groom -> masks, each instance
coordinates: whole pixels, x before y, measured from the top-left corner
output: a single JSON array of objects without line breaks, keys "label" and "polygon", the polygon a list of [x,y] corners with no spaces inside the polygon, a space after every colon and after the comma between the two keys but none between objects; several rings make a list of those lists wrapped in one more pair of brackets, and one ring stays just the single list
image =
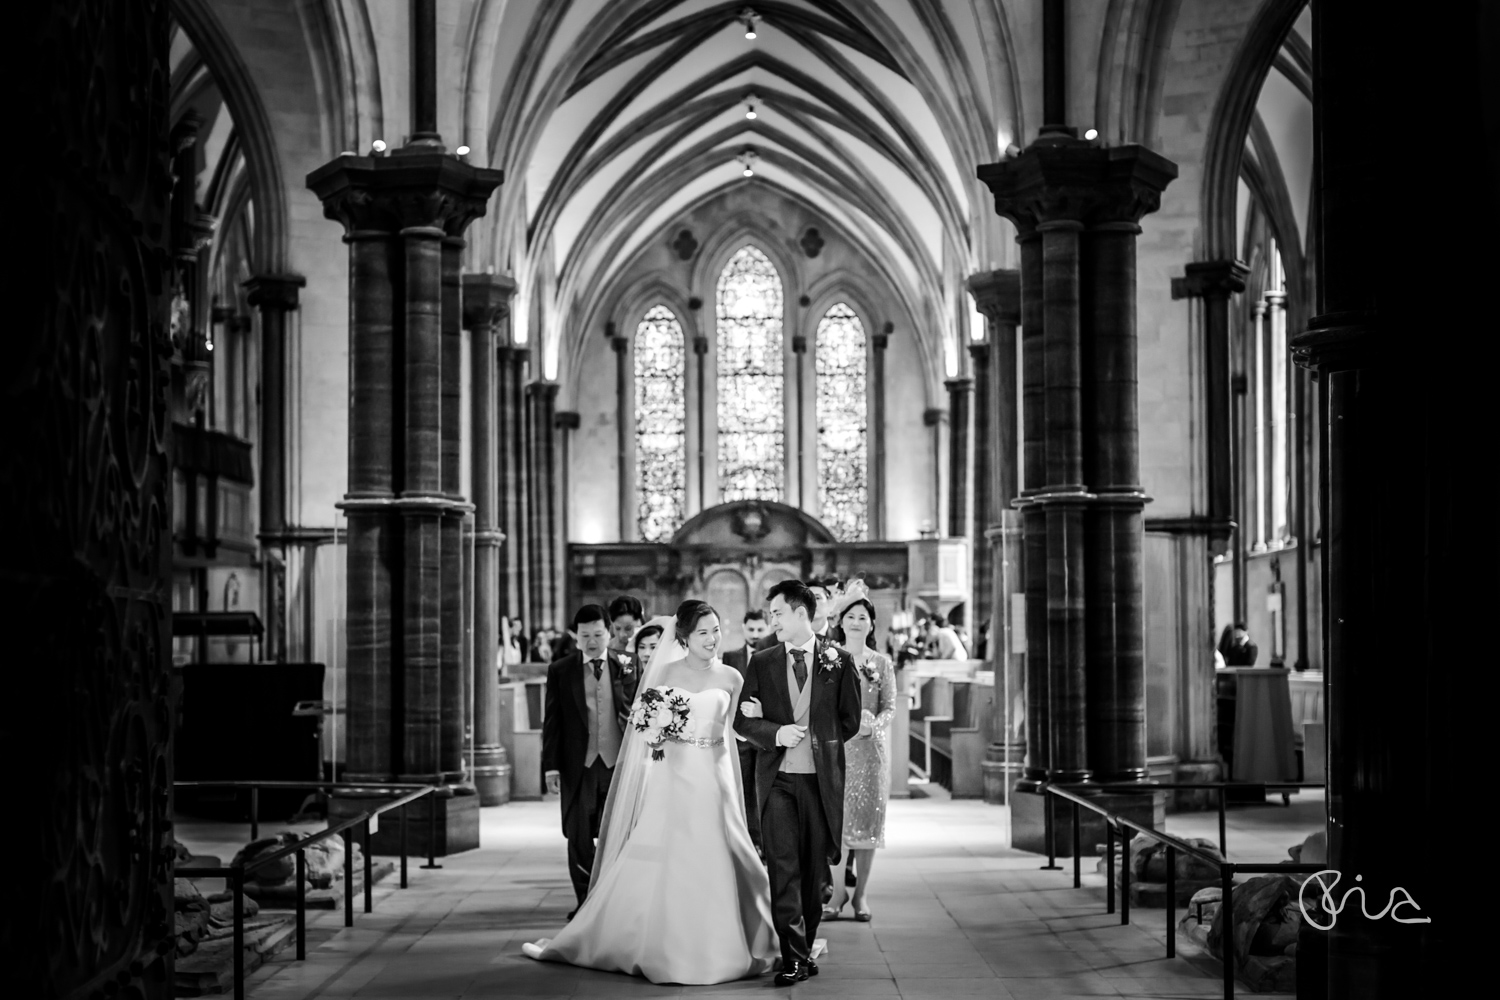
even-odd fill
[{"label": "groom", "polygon": [[810,953],[821,915],[824,885],[840,859],[844,792],[844,742],[859,733],[861,698],[852,658],[838,647],[815,635],[811,624],[818,603],[807,585],[790,579],[771,588],[767,618],[781,643],[755,653],[748,662],[736,728],[757,750],[755,780],[764,854],[769,871],[773,924],[781,942],[782,966],[775,985],[788,986],[819,973]]},{"label": "groom", "polygon": [[575,612],[571,636],[578,650],[553,663],[548,669],[543,718],[542,763],[548,792],[562,797],[562,830],[567,839],[569,871],[580,907],[587,895],[601,816],[641,672],[631,653],[609,650],[610,630],[604,607],[589,603]]}]

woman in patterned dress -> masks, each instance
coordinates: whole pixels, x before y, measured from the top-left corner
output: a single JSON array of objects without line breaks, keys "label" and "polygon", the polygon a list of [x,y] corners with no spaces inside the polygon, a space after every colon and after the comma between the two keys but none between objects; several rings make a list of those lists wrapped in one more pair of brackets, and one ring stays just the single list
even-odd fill
[{"label": "woman in patterned dress", "polygon": [[[833,637],[853,658],[858,670],[862,699],[861,726],[859,734],[844,745],[846,763],[843,844],[855,875],[852,900],[855,920],[868,922],[872,915],[865,899],[875,850],[885,846],[884,831],[890,784],[889,733],[897,691],[892,659],[877,651],[871,638],[876,621],[873,604],[862,595],[845,604],[833,618]],[[824,918],[836,920],[847,900],[846,878],[836,871],[833,878],[834,896]]]}]

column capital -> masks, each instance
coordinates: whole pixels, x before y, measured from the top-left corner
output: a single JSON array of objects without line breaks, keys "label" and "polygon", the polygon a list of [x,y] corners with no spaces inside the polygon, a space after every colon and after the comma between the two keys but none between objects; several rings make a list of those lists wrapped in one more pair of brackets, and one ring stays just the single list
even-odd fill
[{"label": "column capital", "polygon": [[997,163],[980,165],[976,175],[994,193],[996,212],[1026,231],[1046,222],[1074,221],[1093,226],[1122,222],[1135,223],[1159,208],[1161,192],[1177,175],[1177,165],[1162,155],[1137,144],[1103,147],[1084,140],[1066,139],[1047,144],[1034,144],[1017,157]]},{"label": "column capital", "polygon": [[1249,271],[1248,266],[1237,259],[1196,262],[1186,264],[1184,276],[1171,278],[1171,295],[1174,300],[1186,298],[1226,298],[1245,289]]},{"label": "column capital", "polygon": [[794,354],[805,354],[807,350],[807,338],[802,335],[794,335],[792,339],[792,349]]},{"label": "column capital", "polygon": [[268,274],[253,276],[242,284],[248,291],[248,300],[251,305],[265,309],[296,310],[299,306],[299,290],[307,285],[304,276],[293,274]]},{"label": "column capital", "polygon": [[558,429],[577,430],[581,425],[581,415],[575,411],[556,411],[553,416],[553,426]]},{"label": "column capital", "polygon": [[981,368],[989,363],[990,345],[988,341],[973,341],[968,346],[968,351],[976,366]]},{"label": "column capital", "polygon": [[951,395],[964,393],[972,391],[974,384],[974,379],[967,377],[956,377],[945,380],[944,384]]},{"label": "column capital", "polygon": [[526,395],[538,396],[550,401],[555,399],[560,389],[560,384],[552,381],[539,380],[528,383],[525,387]]},{"label": "column capital", "polygon": [[942,408],[927,408],[923,414],[923,426],[932,427],[948,422],[949,416],[949,411]]},{"label": "column capital", "polygon": [[622,354],[626,353],[629,343],[629,338],[612,334],[610,337],[610,345],[613,351],[618,354]]},{"label": "column capital", "polygon": [[323,203],[325,217],[341,222],[349,234],[372,231],[390,233],[416,227],[439,227],[449,236],[460,236],[472,220],[484,214],[491,194],[503,181],[503,171],[473,166],[454,156],[436,151],[421,151],[398,156],[373,156],[341,155],[308,175],[305,182]]},{"label": "column capital", "polygon": [[872,335],[872,347],[878,351],[884,351],[888,346],[889,337],[894,333],[894,322],[886,321],[879,332]]},{"label": "column capital", "polygon": [[1312,318],[1307,330],[1292,337],[1290,344],[1294,360],[1300,366],[1318,373],[1364,368],[1374,364],[1379,332],[1378,319],[1373,311],[1327,313]]},{"label": "column capital", "polygon": [[502,319],[509,315],[511,299],[516,291],[516,282],[508,275],[488,273],[464,273],[461,278],[463,294],[463,327],[471,331],[487,331]]},{"label": "column capital", "polygon": [[708,338],[703,335],[698,335],[693,338],[693,351],[695,355],[702,356],[707,354],[709,347]]},{"label": "column capital", "polygon": [[966,281],[966,285],[974,299],[976,309],[992,323],[1015,326],[1020,324],[1021,308],[1021,295],[1020,272],[1015,269],[998,269],[991,271],[974,273]]}]

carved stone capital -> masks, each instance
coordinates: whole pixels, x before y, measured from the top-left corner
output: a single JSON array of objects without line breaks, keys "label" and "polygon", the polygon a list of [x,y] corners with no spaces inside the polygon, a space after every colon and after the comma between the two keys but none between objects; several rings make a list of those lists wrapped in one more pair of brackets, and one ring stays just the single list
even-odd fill
[{"label": "carved stone capital", "polygon": [[477,273],[462,274],[463,327],[471,331],[487,331],[509,314],[511,300],[516,290],[516,282],[508,275]]},{"label": "carved stone capital", "polygon": [[1249,267],[1236,259],[1188,263],[1185,267],[1185,275],[1171,280],[1172,299],[1195,298],[1216,298],[1227,299],[1230,295],[1245,290]]},{"label": "carved stone capital", "polygon": [[1020,271],[1012,269],[1002,269],[975,273],[967,279],[966,284],[975,302],[976,309],[992,323],[1019,326],[1021,309]]},{"label": "carved stone capital", "polygon": [[929,408],[924,411],[923,418],[924,426],[933,427],[947,422],[949,418],[949,414],[948,410],[940,408]]},{"label": "carved stone capital", "polygon": [[553,426],[558,429],[577,430],[581,425],[581,415],[575,411],[556,411],[553,417]]},{"label": "carved stone capital", "polygon": [[1319,315],[1312,319],[1307,330],[1291,338],[1291,349],[1296,364],[1318,373],[1348,370],[1373,366],[1376,362],[1375,351],[1378,334],[1378,318],[1371,312],[1341,312]]},{"label": "carved stone capital", "polygon": [[977,177],[993,191],[997,213],[1026,230],[1044,222],[1075,221],[1094,226],[1116,223],[1134,223],[1159,208],[1161,192],[1177,175],[1177,166],[1161,154],[1136,144],[1101,148],[1083,140],[1065,140],[1049,144],[1035,144],[1013,159],[979,166]]},{"label": "carved stone capital", "polygon": [[434,151],[397,156],[365,156],[343,155],[309,174],[306,182],[323,203],[325,217],[341,222],[348,232],[371,231],[395,233],[407,228],[438,227],[448,236],[461,236],[471,221],[485,213],[489,197],[503,180],[503,171],[474,166],[449,155]]},{"label": "carved stone capital", "polygon": [[299,307],[300,291],[307,284],[304,276],[293,274],[256,275],[243,283],[248,292],[248,303],[264,310],[292,311]]}]

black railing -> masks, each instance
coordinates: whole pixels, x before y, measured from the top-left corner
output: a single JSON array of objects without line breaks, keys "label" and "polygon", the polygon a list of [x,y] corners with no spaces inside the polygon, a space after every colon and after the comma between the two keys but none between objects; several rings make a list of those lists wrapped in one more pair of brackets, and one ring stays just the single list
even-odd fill
[{"label": "black railing", "polygon": [[[244,935],[243,888],[249,874],[296,854],[296,956],[299,961],[306,959],[306,849],[333,836],[341,836],[344,843],[344,927],[353,926],[353,832],[360,827],[363,858],[363,911],[370,914],[373,908],[372,856],[370,851],[371,819],[384,813],[400,809],[400,888],[408,888],[407,805],[438,790],[441,786],[404,784],[357,786],[332,783],[277,781],[189,781],[175,783],[175,787],[216,787],[249,788],[251,795],[251,841],[259,839],[258,794],[260,788],[301,788],[397,791],[409,789],[408,793],[277,850],[234,866],[183,869],[182,878],[225,877],[233,905],[233,976],[235,1000],[244,1000]],[[429,870],[442,867],[435,862],[436,828],[436,806],[429,807],[428,864],[421,866]]]},{"label": "black railing", "polygon": [[[1130,842],[1137,835],[1147,836],[1166,846],[1166,905],[1167,927],[1166,958],[1176,956],[1176,862],[1179,851],[1217,868],[1221,885],[1220,912],[1225,915],[1221,935],[1224,1000],[1234,997],[1235,954],[1232,900],[1233,883],[1235,874],[1311,874],[1325,869],[1323,865],[1291,862],[1275,863],[1232,863],[1168,833],[1149,828],[1107,809],[1066,787],[1042,784],[1043,793],[1071,803],[1073,850],[1074,888],[1081,888],[1080,808],[1086,808],[1102,816],[1105,822],[1106,854],[1106,913],[1116,913],[1115,837],[1118,830],[1122,847],[1120,924],[1129,924],[1131,859]],[[1215,784],[1155,784],[1151,785],[1088,786],[1090,790],[1130,790],[1140,792],[1177,788],[1192,789],[1214,788]],[[1055,835],[1051,802],[1047,802],[1044,809],[1048,870],[1060,870],[1056,864]],[[1220,852],[1224,853],[1225,838],[1223,785],[1219,782],[1220,822]],[[1322,784],[1288,783],[1265,787],[1270,788],[1322,788]]]}]

